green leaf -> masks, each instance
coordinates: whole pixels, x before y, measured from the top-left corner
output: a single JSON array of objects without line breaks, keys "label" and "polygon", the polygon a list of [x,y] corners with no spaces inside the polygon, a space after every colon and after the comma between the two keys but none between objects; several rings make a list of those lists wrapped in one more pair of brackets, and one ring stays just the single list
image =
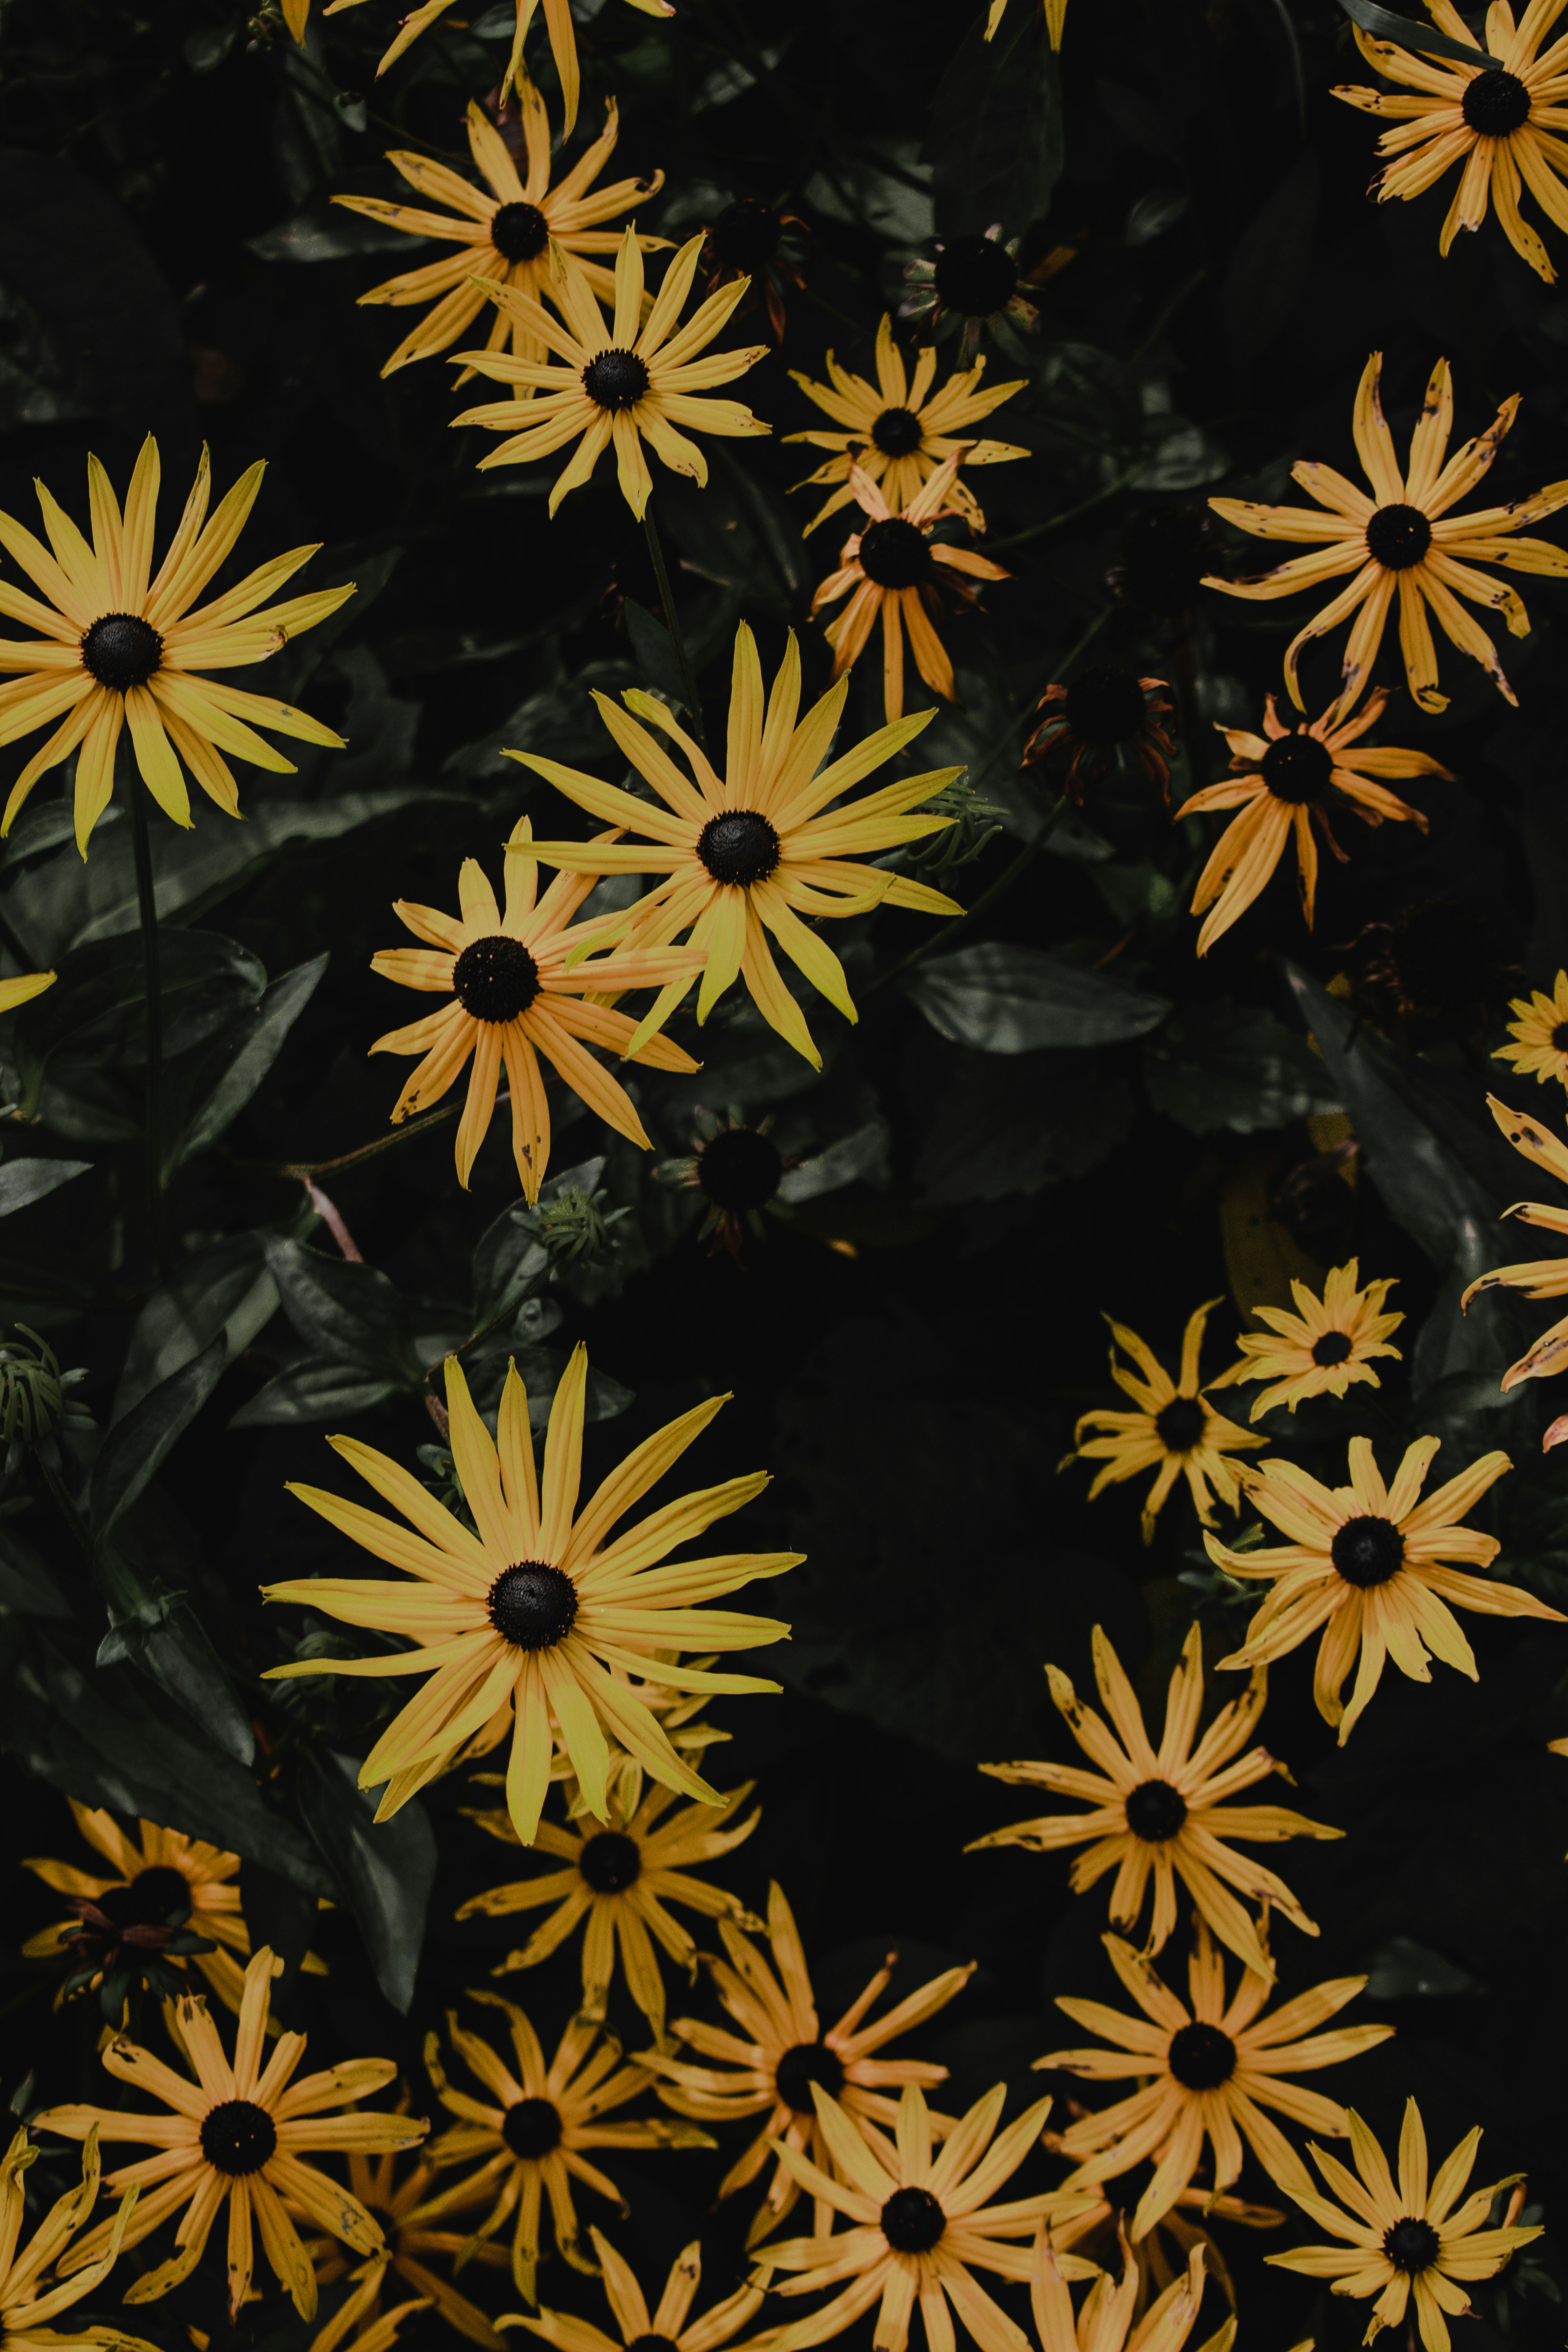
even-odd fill
[{"label": "green leaf", "polygon": [[1096,1055],[1047,1050],[1022,1056],[965,1055],[937,1102],[914,1169],[921,1201],[937,1207],[1035,1193],[1052,1183],[1083,1177],[1125,1143],[1131,1129],[1135,1104],[1131,1087],[1119,1076],[1106,1075]]},{"label": "green leaf", "polygon": [[95,1663],[103,1667],[128,1660],[176,1703],[237,1763],[248,1766],[255,1754],[255,1738],[247,1713],[237,1703],[218,1654],[184,1595],[144,1579],[122,1562],[114,1562],[100,1576],[110,1608],[110,1628],[99,1647]]},{"label": "green leaf", "polygon": [[36,1549],[13,1525],[0,1522],[0,1608],[29,1615],[68,1619],[75,1613],[71,1602]]},{"label": "green leaf", "polygon": [[901,985],[934,1029],[952,1041],[994,1054],[1016,1054],[1047,1046],[1086,1046],[1104,1045],[1143,1034],[1164,1020],[1172,1009],[1168,1001],[1113,978],[1067,962],[1038,949],[985,941],[918,965]]},{"label": "green leaf", "polygon": [[1503,70],[1501,61],[1476,45],[1461,42],[1430,26],[1405,17],[1370,0],[1340,0],[1341,7],[1361,28],[1378,39],[1393,41],[1415,53],[1438,56],[1468,65]]},{"label": "green leaf", "polygon": [[[1270,194],[1246,222],[1233,247],[1221,294],[1221,309],[1233,366],[1243,378],[1250,359],[1289,324],[1296,313],[1299,292],[1312,262],[1322,173],[1315,151],[1304,148]],[[1139,488],[1152,487],[1147,477],[1142,477]]]},{"label": "green leaf", "polygon": [[364,1412],[409,1388],[409,1381],[371,1378],[352,1366],[330,1361],[309,1362],[276,1375],[229,1419],[230,1429],[320,1423]]},{"label": "green leaf", "polygon": [[104,1545],[121,1516],[145,1490],[175,1444],[209,1399],[226,1364],[226,1349],[220,1335],[198,1355],[142,1396],[125,1416],[112,1424],[94,1462],[89,1491],[89,1516],[96,1549]]},{"label": "green leaf", "polygon": [[412,2002],[437,1856],[436,1840],[422,1805],[414,1800],[379,1827],[374,1821],[379,1794],[359,1790],[357,1760],[335,1750],[313,1751],[305,1761],[299,1785],[302,1817],[339,1883],[356,1920],[382,1991],[394,2007],[405,2015]]},{"label": "green leaf", "polygon": [[1266,1011],[1221,998],[1198,1002],[1173,1019],[1144,1050],[1143,1076],[1152,1106],[1198,1135],[1226,1128],[1243,1133],[1279,1129],[1308,1115],[1341,1107],[1326,1066],[1303,1036],[1287,1029]]},{"label": "green leaf", "polygon": [[1065,161],[1059,70],[1037,7],[1010,7],[994,39],[985,41],[984,15],[974,16],[945,74],[925,158],[932,163],[938,223],[948,233],[983,231],[998,220],[1011,233],[1044,217]]},{"label": "green leaf", "polygon": [[[202,1056],[199,1074],[193,1076],[189,1091],[200,1097],[181,1133],[178,1119],[172,1116],[163,1173],[166,1181],[176,1167],[211,1146],[249,1101],[275,1063],[292,1026],[310,999],[327,968],[331,953],[325,952],[271,982],[258,1003],[229,1024]],[[219,1075],[207,1084],[215,1066]]]},{"label": "green leaf", "polygon": [[89,1170],[92,1162],[37,1158],[16,1158],[0,1166],[0,1216],[8,1215],[28,1205]]},{"label": "green leaf", "polygon": [[837,1139],[783,1174],[775,1197],[787,1206],[821,1197],[858,1181],[887,1182],[890,1133],[887,1121],[879,1115],[847,1135]]},{"label": "green leaf", "polygon": [[265,1244],[268,1265],[279,1290],[285,1315],[301,1340],[319,1357],[398,1386],[418,1385],[426,1367],[416,1348],[409,1308],[394,1284],[380,1269],[312,1250],[300,1241],[270,1236]]},{"label": "green leaf", "polygon": [[689,705],[674,646],[667,627],[629,595],[623,601],[623,613],[637,667],[639,684],[668,698],[679,709],[689,714]]},{"label": "green leaf", "polygon": [[279,1297],[265,1261],[262,1236],[251,1232],[214,1244],[195,1254],[175,1277],[150,1296],[132,1331],[113,1406],[112,1420],[117,1423],[158,1385],[199,1355],[221,1335],[227,1364],[253,1342],[277,1310]]},{"label": "green leaf", "polygon": [[1428,1947],[1404,1936],[1394,1936],[1379,1946],[1364,1962],[1367,1997],[1385,2000],[1422,1996],[1445,1997],[1480,1990],[1474,1978],[1456,1963]]}]

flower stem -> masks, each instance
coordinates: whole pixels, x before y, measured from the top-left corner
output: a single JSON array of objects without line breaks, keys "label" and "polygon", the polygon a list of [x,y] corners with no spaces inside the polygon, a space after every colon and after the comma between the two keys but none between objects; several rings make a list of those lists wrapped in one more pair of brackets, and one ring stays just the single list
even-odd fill
[{"label": "flower stem", "polygon": [[708,748],[701,709],[693,673],[672,593],[660,541],[650,502],[644,511],[643,520],[650,559],[679,667],[693,732],[705,753]]},{"label": "flower stem", "polygon": [[129,785],[136,883],[143,946],[147,1066],[145,1128],[145,1166],[150,1254],[155,1268],[161,1253],[163,1197],[162,1125],[163,1029],[158,924],[146,810],[147,789],[139,773],[131,774]]}]

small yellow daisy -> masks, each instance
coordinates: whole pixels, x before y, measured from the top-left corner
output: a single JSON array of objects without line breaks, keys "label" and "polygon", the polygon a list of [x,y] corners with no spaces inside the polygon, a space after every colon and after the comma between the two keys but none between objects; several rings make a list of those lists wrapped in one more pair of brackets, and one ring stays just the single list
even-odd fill
[{"label": "small yellow daisy", "polygon": [[1511,999],[1510,1009],[1517,1018],[1507,1025],[1511,1043],[1495,1050],[1492,1057],[1510,1063],[1521,1076],[1534,1075],[1539,1084],[1554,1077],[1568,1087],[1568,971],[1559,971],[1550,993],[1534,990],[1529,999]]},{"label": "small yellow daisy", "polygon": [[1300,1400],[1327,1392],[1339,1399],[1352,1383],[1381,1384],[1368,1360],[1378,1356],[1398,1359],[1401,1351],[1386,1342],[1405,1318],[1402,1313],[1383,1311],[1394,1278],[1384,1278],[1359,1288],[1359,1260],[1353,1259],[1328,1274],[1321,1298],[1300,1279],[1290,1284],[1298,1313],[1264,1306],[1254,1310],[1268,1330],[1240,1336],[1243,1360],[1212,1385],[1270,1380],[1276,1382],[1254,1402],[1249,1417],[1253,1423],[1281,1403],[1293,1412]]}]

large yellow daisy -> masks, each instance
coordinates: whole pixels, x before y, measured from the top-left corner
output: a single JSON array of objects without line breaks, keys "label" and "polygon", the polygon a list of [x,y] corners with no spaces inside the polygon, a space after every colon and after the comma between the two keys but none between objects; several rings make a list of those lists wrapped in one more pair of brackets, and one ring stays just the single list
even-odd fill
[{"label": "large yellow daisy", "polygon": [[[1114,2283],[1107,2272],[1097,2273],[1075,2318],[1068,2287],[1048,2231],[1041,2228],[1030,2280],[1031,2307],[1041,2352],[1181,2352],[1195,2322],[1205,2290],[1205,2245],[1194,2244],[1185,2264],[1140,2315],[1147,2284],[1142,2261],[1123,2246],[1121,2277]],[[1233,2313],[1202,2347],[1202,2352],[1230,2352],[1237,2326]]]}]

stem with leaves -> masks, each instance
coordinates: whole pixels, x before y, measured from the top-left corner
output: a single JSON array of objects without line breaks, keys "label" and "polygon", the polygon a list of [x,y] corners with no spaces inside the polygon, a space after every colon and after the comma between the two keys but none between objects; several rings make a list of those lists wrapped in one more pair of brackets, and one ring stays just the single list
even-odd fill
[{"label": "stem with leaves", "polygon": [[644,511],[643,521],[651,563],[677,661],[694,734],[705,753],[708,748],[702,713],[693,671],[681,629],[650,500]]},{"label": "stem with leaves", "polygon": [[161,1255],[163,1199],[162,1136],[163,1016],[157,913],[146,806],[149,792],[139,773],[132,772],[126,782],[131,808],[136,885],[143,949],[146,1043],[145,1171],[150,1255],[155,1270]]}]

